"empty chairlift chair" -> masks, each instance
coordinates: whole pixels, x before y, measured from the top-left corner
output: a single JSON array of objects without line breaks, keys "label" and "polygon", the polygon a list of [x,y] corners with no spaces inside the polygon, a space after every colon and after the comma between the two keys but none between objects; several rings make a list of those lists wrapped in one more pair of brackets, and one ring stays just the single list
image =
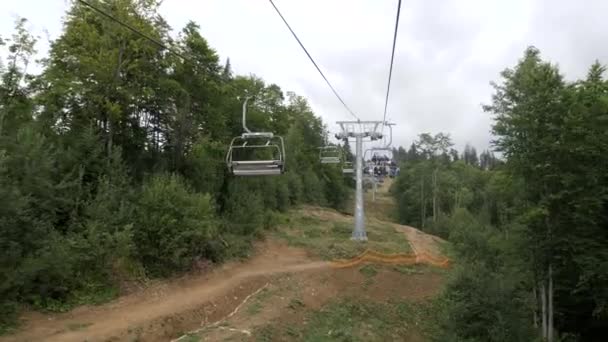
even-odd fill
[{"label": "empty chairlift chair", "polygon": [[353,162],[349,161],[345,161],[343,165],[342,170],[343,174],[351,175],[354,174],[355,170],[354,167]]},{"label": "empty chairlift chair", "polygon": [[249,98],[246,98],[243,107],[243,128],[245,132],[240,136],[234,137],[232,140],[226,156],[226,163],[230,172],[236,176],[252,176],[279,175],[285,172],[285,151],[283,138],[275,135],[271,132],[251,132],[246,126],[246,106]]},{"label": "empty chairlift chair", "polygon": [[336,146],[325,146],[318,149],[320,149],[320,153],[319,158],[321,163],[324,164],[339,164],[341,161],[341,154],[340,149]]}]

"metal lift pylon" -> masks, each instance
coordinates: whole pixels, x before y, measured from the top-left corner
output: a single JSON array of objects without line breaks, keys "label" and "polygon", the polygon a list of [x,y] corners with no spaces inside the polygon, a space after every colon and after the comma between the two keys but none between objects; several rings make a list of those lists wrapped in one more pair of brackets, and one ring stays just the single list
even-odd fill
[{"label": "metal lift pylon", "polygon": [[377,140],[382,138],[382,133],[378,130],[383,121],[338,121],[337,123],[341,128],[341,132],[336,134],[336,138],[341,140],[351,138],[355,138],[356,144],[356,154],[355,152],[356,164],[355,170],[356,178],[355,222],[354,228],[352,233],[351,240],[360,241],[367,241],[367,235],[365,229],[364,200],[363,195],[363,144],[363,139],[369,137],[372,141]]}]

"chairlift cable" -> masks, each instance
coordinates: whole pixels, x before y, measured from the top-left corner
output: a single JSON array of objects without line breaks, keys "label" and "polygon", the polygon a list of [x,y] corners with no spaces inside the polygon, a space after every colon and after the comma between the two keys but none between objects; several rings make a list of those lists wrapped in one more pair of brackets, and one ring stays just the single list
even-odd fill
[{"label": "chairlift cable", "polygon": [[187,57],[173,48],[170,47],[164,44],[160,41],[138,30],[132,26],[122,21],[114,16],[110,14],[98,7],[86,1],[82,0],[76,0],[81,4],[93,10],[99,14],[109,19],[123,27],[127,29],[141,37],[153,43],[163,49],[168,51],[176,56],[181,58],[194,64],[198,64],[197,62]]},{"label": "chairlift cable", "polygon": [[399,0],[398,3],[395,25],[393,40],[392,50],[390,64],[389,72],[387,89],[384,110],[384,114],[382,124],[382,131],[383,133],[387,113],[387,109],[390,91],[390,90],[394,60],[395,50],[397,38],[399,22],[401,5],[402,1]]},{"label": "chairlift cable", "polygon": [[347,110],[355,119],[360,120],[358,116],[351,110],[342,98],[331,84],[313,58],[307,50],[296,34],[293,30],[280,11],[274,3],[273,0],[268,0],[274,8],[296,40],[304,51],[310,60],[321,75],[330,88],[334,94]]}]

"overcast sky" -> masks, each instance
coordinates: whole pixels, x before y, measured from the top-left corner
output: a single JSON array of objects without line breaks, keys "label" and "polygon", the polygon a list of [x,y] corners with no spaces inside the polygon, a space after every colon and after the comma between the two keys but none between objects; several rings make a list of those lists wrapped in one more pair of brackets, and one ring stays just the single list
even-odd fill
[{"label": "overcast sky", "polygon": [[[481,149],[489,146],[491,118],[481,110],[481,104],[489,102],[492,91],[489,82],[497,79],[500,71],[515,64],[527,45],[534,45],[540,49],[544,58],[558,64],[569,80],[584,76],[589,65],[597,59],[604,64],[608,63],[608,1],[530,0],[403,0],[388,115],[395,124],[394,144],[409,145],[419,132],[449,132],[460,150],[467,142]],[[383,110],[397,0],[274,0],[276,4],[344,100],[364,120],[381,120]],[[284,25],[267,0],[165,0],[160,11],[176,32],[191,19],[199,24],[203,35],[224,60],[229,56],[235,72],[242,74],[253,73],[272,83],[276,83],[285,91],[292,90],[307,98],[316,114],[320,115],[333,131],[337,130],[335,120],[349,120],[350,116],[334,96]],[[29,28],[36,34],[54,39],[61,33],[63,16],[70,3],[66,0],[0,0],[0,36],[10,35],[16,15],[30,19]],[[43,55],[46,51],[46,43],[38,47]]]}]

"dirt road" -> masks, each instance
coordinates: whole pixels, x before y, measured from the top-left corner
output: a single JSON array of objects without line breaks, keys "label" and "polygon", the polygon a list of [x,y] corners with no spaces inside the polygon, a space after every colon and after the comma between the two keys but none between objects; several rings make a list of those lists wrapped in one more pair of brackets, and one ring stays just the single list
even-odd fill
[{"label": "dirt road", "polygon": [[141,292],[121,298],[105,305],[80,307],[66,314],[46,315],[34,313],[26,315],[24,323],[17,334],[1,337],[0,341],[83,341],[130,340],[137,339],[147,341],[157,340],[166,341],[180,332],[206,321],[212,322],[228,314],[233,308],[256,288],[267,281],[269,276],[280,273],[293,272],[303,272],[328,268],[327,262],[310,261],[305,251],[277,242],[266,242],[256,247],[258,254],[243,263],[229,263],[204,276],[191,277],[154,285]]}]

